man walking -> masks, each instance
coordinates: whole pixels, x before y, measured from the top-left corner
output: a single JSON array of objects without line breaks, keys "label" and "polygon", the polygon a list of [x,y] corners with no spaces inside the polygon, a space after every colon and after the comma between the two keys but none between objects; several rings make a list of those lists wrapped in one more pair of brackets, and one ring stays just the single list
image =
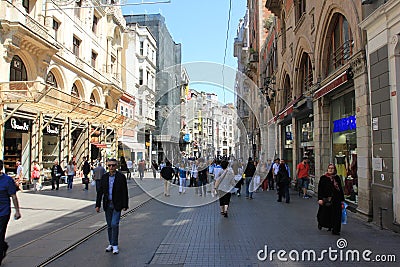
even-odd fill
[{"label": "man walking", "polygon": [[19,203],[16,194],[16,188],[14,180],[9,176],[3,173],[3,169],[4,165],[2,160],[0,160],[0,265],[6,254],[9,245],[5,241],[5,236],[7,228],[11,213],[10,198],[11,197],[14,205],[15,211],[14,219],[17,220],[21,218],[19,207]]},{"label": "man walking", "polygon": [[128,190],[126,176],[120,172],[116,171],[118,163],[116,159],[109,159],[107,163],[109,170],[107,173],[102,176],[99,189],[97,193],[96,204],[96,212],[100,212],[101,203],[103,200],[103,207],[105,214],[107,225],[109,245],[106,248],[106,252],[113,252],[114,255],[119,253],[118,243],[119,225],[122,210],[126,211],[128,208]]},{"label": "man walking", "polygon": [[93,180],[95,181],[96,187],[96,192],[98,192],[100,187],[100,182],[102,177],[106,172],[106,171],[102,165],[101,161],[100,163],[99,161],[97,167],[94,168],[93,173]]},{"label": "man walking", "polygon": [[309,183],[309,171],[310,167],[308,163],[308,157],[304,156],[302,160],[297,166],[297,175],[299,187],[299,190],[302,190],[303,194],[303,198],[307,199],[310,198],[307,194],[307,191]]},{"label": "man walking", "polygon": [[84,175],[83,182],[85,184],[85,188],[83,190],[87,191],[88,189],[89,179],[88,175],[89,175],[91,169],[90,165],[87,160],[87,157],[84,157],[83,159],[84,161],[82,169],[83,175]]},{"label": "man walking", "polygon": [[166,165],[165,167],[161,169],[160,175],[164,180],[164,196],[169,197],[170,195],[169,191],[170,183],[174,175],[174,170],[171,165],[171,163],[170,161],[166,161]]},{"label": "man walking", "polygon": [[[64,172],[59,164],[58,160],[56,160],[55,159],[54,164],[51,169],[51,177],[52,177],[51,181],[52,189],[50,190],[55,190],[53,189],[59,190],[59,182],[60,178],[63,174]],[[56,188],[55,186],[56,183]]]}]

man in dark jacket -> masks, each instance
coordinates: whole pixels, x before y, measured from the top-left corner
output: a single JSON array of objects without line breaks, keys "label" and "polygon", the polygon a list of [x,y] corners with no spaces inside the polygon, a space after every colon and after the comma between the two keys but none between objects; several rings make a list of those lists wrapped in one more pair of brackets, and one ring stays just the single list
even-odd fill
[{"label": "man in dark jacket", "polygon": [[106,252],[113,252],[114,255],[119,253],[118,245],[119,225],[122,210],[126,211],[128,208],[128,190],[126,176],[120,172],[116,171],[118,163],[116,159],[108,159],[107,165],[110,171],[105,174],[101,178],[99,191],[97,192],[96,205],[96,211],[100,212],[101,203],[103,200],[103,207],[105,214],[108,230],[108,234],[109,244],[106,249]]},{"label": "man in dark jacket", "polygon": [[170,191],[169,187],[172,179],[175,173],[173,167],[172,169],[171,163],[170,161],[166,161],[166,165],[165,167],[161,169],[160,175],[164,180],[164,196],[168,197],[169,195],[170,197],[169,189]]},{"label": "man in dark jacket", "polygon": [[249,156],[248,162],[246,168],[244,172],[246,184],[246,199],[253,199],[253,191],[250,192],[249,190],[250,184],[255,173],[256,169],[253,159],[250,157]]},{"label": "man in dark jacket", "polygon": [[[61,166],[59,164],[57,159],[56,161],[55,159],[54,164],[51,169],[51,177],[52,177],[51,181],[52,189],[50,190],[55,190],[53,189],[59,190],[59,182],[60,178],[63,174],[64,173]],[[56,188],[55,186],[56,183]]]},{"label": "man in dark jacket", "polygon": [[91,170],[91,167],[88,161],[87,162],[87,157],[85,157],[83,158],[84,162],[83,165],[82,170],[84,177],[83,183],[85,184],[85,188],[83,190],[87,191],[88,190],[89,178],[88,176]]}]

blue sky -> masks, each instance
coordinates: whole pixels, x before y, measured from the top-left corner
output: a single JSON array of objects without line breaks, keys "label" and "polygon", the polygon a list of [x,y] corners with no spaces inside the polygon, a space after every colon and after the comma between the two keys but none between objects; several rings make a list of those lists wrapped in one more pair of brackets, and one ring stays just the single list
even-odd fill
[{"label": "blue sky", "polygon": [[[228,26],[229,4],[229,0],[171,0],[171,3],[135,5],[125,6],[122,9],[124,14],[141,14],[145,13],[150,14],[158,13],[162,14],[165,18],[167,26],[175,42],[182,44],[182,63],[207,62],[221,66],[220,74],[222,77],[222,65],[224,61],[224,57],[226,34]],[[231,75],[225,75],[237,67],[237,59],[233,57],[233,43],[236,33],[239,19],[244,17],[246,9],[246,0],[232,0],[232,5],[229,36],[227,45],[226,60],[224,72],[224,82],[218,86],[212,86],[213,81],[207,81],[190,84],[190,87],[199,91],[214,92],[219,95],[219,100],[226,103],[233,102],[233,95],[231,92],[234,82]],[[198,73],[193,73],[199,69],[193,68],[197,70],[188,70],[190,78],[197,80]],[[128,0],[127,4],[141,2],[140,0]]]}]

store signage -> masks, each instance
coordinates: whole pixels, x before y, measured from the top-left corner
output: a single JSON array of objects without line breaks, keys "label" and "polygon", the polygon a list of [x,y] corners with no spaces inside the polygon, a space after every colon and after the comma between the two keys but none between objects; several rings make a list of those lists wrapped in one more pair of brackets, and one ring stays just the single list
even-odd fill
[{"label": "store signage", "polygon": [[46,126],[43,131],[44,134],[53,135],[60,135],[58,134],[60,133],[59,126],[49,124],[49,125]]},{"label": "store signage", "polygon": [[333,132],[342,132],[356,129],[356,116],[348,116],[350,117],[340,119],[333,122],[334,127],[333,128]]},{"label": "store signage", "polygon": [[30,125],[28,121],[22,121],[16,118],[10,118],[6,123],[6,128],[9,129],[16,131],[25,132],[29,132],[30,128]]}]

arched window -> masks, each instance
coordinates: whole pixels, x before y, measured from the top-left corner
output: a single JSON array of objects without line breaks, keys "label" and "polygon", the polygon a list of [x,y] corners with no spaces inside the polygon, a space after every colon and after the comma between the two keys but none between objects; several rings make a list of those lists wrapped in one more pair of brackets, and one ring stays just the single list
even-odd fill
[{"label": "arched window", "polygon": [[27,81],[27,73],[26,68],[23,62],[19,56],[14,56],[11,62],[10,71],[10,81]]},{"label": "arched window", "polygon": [[351,30],[348,22],[344,16],[340,14],[334,16],[332,25],[331,30],[328,36],[329,45],[328,52],[328,66],[326,75],[327,75],[338,68],[344,65],[349,59],[353,53],[354,40],[353,39]]},{"label": "arched window", "polygon": [[307,91],[309,90],[313,83],[313,72],[312,67],[311,60],[308,54],[307,53],[303,53],[300,63],[299,74],[299,78],[300,84],[299,82],[300,89],[300,93],[302,94]]},{"label": "arched window", "polygon": [[53,73],[51,72],[50,71],[47,75],[46,79],[46,83],[52,86],[57,88],[58,86],[57,81]]},{"label": "arched window", "polygon": [[286,75],[284,87],[283,92],[283,105],[282,107],[286,106],[286,105],[292,101],[292,93],[290,79],[288,75]]},{"label": "arched window", "polygon": [[296,0],[296,23],[298,22],[303,15],[304,14],[306,13],[306,1],[304,0]]},{"label": "arched window", "polygon": [[73,84],[71,92],[71,95],[76,97],[79,98],[80,98],[79,92],[77,87],[76,84]]},{"label": "arched window", "polygon": [[96,104],[96,100],[94,95],[92,92],[90,99],[90,103],[92,104]]}]

